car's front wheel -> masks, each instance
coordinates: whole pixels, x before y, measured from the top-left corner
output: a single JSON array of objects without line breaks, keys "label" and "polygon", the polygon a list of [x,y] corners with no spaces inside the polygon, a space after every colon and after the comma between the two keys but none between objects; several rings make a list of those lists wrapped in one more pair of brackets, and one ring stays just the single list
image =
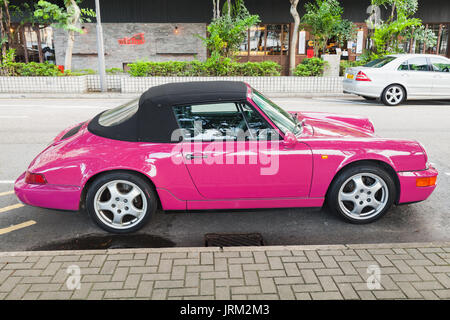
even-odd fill
[{"label": "car's front wheel", "polygon": [[152,187],[142,178],[133,174],[122,172],[115,172],[100,176],[89,187],[86,198],[86,207],[87,211],[96,224],[106,231],[116,233],[128,233],[136,231],[144,226],[148,221],[157,208],[156,194]]},{"label": "car's front wheel", "polygon": [[400,104],[404,101],[406,97],[406,93],[404,88],[400,85],[395,84],[389,86],[384,90],[382,94],[381,99],[384,104],[388,106],[395,106]]},{"label": "car's front wheel", "polygon": [[386,213],[393,204],[396,194],[396,188],[395,183],[391,175],[382,168],[375,165],[360,165],[343,170],[333,182],[328,193],[327,198],[328,205],[330,209],[348,221],[359,224],[368,223],[377,220]]}]

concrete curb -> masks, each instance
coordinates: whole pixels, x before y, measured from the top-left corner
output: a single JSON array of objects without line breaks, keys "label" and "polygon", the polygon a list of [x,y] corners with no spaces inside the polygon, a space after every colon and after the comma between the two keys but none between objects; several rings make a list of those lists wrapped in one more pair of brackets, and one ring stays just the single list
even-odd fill
[{"label": "concrete curb", "polygon": [[[59,93],[52,93],[48,94],[42,93],[0,93],[0,99],[129,99],[138,98],[140,95],[140,93],[124,93],[112,92],[104,93],[94,92],[92,93],[84,93],[80,94],[76,93],[69,93],[65,94]],[[328,97],[340,97],[349,96],[348,94],[328,93],[269,93],[265,95],[271,98],[296,98],[294,97],[303,98]]]},{"label": "concrete curb", "polygon": [[232,252],[237,251],[244,252],[267,251],[304,251],[327,250],[341,250],[364,249],[408,248],[419,248],[442,247],[450,247],[450,242],[426,242],[424,243],[390,243],[368,244],[325,245],[304,245],[282,246],[268,246],[228,247],[179,247],[157,248],[114,249],[96,250],[70,250],[48,251],[27,251],[5,252],[0,252],[0,257],[25,256],[50,256],[73,255],[102,254],[146,253],[179,252]]}]

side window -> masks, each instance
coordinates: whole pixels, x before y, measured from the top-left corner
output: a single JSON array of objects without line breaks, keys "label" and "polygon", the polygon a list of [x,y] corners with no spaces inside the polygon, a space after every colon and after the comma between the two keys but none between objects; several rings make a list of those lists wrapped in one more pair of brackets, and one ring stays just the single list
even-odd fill
[{"label": "side window", "polygon": [[235,140],[243,141],[246,140],[259,140],[280,139],[279,135],[259,113],[250,106],[245,103],[233,103],[223,103],[180,106],[174,106],[173,109],[179,125],[183,139],[194,141]]},{"label": "side window", "polygon": [[403,62],[399,67],[398,70],[400,71],[404,71],[409,70],[408,63],[408,61]]},{"label": "side window", "polygon": [[450,61],[446,59],[433,57],[431,58],[430,58],[432,69],[433,71],[438,72],[450,72]]},{"label": "side window", "polygon": [[408,66],[410,71],[430,71],[428,65],[427,59],[423,57],[419,57],[417,58],[412,58],[408,60]]},{"label": "side window", "polygon": [[236,103],[218,103],[214,104],[208,104],[181,106],[174,106],[173,109],[179,125],[182,130],[183,138],[187,140],[205,141],[222,140],[237,140],[238,136],[247,129],[245,120]]},{"label": "side window", "polygon": [[240,107],[245,117],[248,126],[248,130],[247,139],[257,140],[261,140],[280,139],[279,135],[269,124],[262,116],[261,114],[257,112],[254,108],[243,102]]}]

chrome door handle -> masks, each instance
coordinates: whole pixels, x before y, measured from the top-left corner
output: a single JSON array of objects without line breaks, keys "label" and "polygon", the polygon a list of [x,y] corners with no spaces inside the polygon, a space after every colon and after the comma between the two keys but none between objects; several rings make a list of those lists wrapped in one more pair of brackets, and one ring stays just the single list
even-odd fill
[{"label": "chrome door handle", "polygon": [[186,154],[185,158],[189,160],[197,158],[206,158],[209,156],[202,154],[202,155]]}]

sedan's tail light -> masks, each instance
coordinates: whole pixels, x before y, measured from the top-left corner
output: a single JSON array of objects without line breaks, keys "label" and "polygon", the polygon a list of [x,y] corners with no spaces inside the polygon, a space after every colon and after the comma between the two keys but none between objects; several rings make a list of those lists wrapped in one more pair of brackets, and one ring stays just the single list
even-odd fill
[{"label": "sedan's tail light", "polygon": [[360,71],[359,71],[356,77],[356,81],[371,81],[371,80],[364,72]]},{"label": "sedan's tail light", "polygon": [[27,171],[25,177],[25,182],[28,184],[46,184],[47,182],[43,174],[39,174],[33,173]]}]

